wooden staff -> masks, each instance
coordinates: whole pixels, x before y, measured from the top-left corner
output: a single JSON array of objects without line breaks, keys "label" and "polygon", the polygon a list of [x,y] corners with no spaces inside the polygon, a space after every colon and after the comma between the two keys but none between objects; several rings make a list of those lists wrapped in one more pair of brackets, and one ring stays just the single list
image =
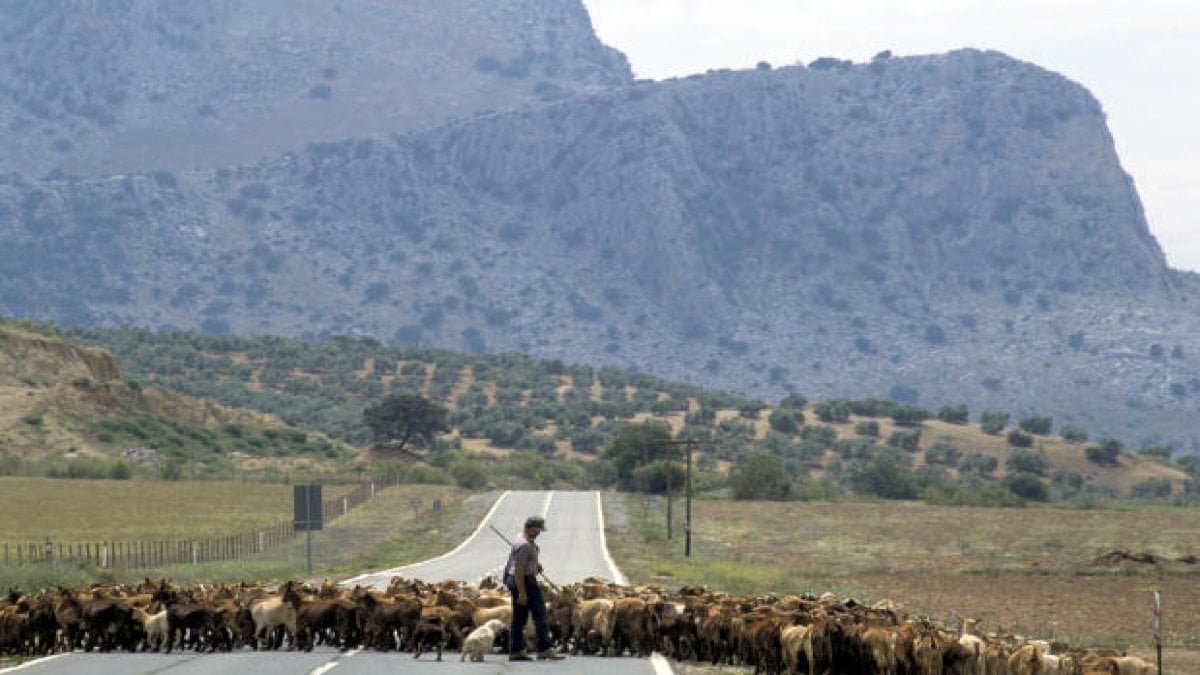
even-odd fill
[{"label": "wooden staff", "polygon": [[[538,574],[542,580],[546,582],[556,593],[562,593],[561,588],[555,584],[540,570]],[[489,528],[508,545],[509,549],[511,549],[513,545],[510,540],[493,525],[489,524]]]}]

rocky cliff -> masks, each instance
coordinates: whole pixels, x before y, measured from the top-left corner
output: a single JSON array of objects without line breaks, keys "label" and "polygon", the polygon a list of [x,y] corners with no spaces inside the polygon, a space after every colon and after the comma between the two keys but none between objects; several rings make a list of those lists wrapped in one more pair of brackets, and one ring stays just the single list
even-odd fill
[{"label": "rocky cliff", "polygon": [[316,0],[199,0],[183,3],[154,0],[67,0],[53,3],[2,3],[0,10],[0,142],[7,150],[6,170],[40,178],[48,173],[93,176],[125,171],[223,165],[256,160],[317,141],[417,128],[482,111],[498,111],[629,81],[631,74],[623,55],[598,43],[582,4],[552,0],[404,0],[349,0],[333,3]]},{"label": "rocky cliff", "polygon": [[708,74],[671,81],[629,83],[624,59],[595,43],[579,5],[529,2],[499,4],[491,20],[549,41],[489,59],[493,47],[449,47],[473,78],[510,84],[535,57],[543,77],[566,73],[556,89],[435,125],[316,143],[257,162],[176,171],[155,168],[92,179],[8,175],[0,184],[0,272],[12,282],[0,287],[0,312],[82,323],[131,323],[247,333],[353,334],[472,350],[515,350],[574,361],[617,364],[771,398],[797,389],[810,396],[888,396],[932,406],[951,403],[1045,415],[1132,440],[1168,439],[1190,448],[1200,436],[1190,418],[1200,391],[1194,279],[1170,270],[1149,230],[1131,180],[1121,168],[1099,104],[1083,87],[1032,64],[980,50],[852,63],[825,58],[806,66]]}]

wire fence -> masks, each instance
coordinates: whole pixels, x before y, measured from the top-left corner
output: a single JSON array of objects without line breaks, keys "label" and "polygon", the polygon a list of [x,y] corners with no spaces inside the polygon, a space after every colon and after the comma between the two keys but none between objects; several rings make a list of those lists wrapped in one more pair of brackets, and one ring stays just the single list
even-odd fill
[{"label": "wire fence", "polygon": [[[292,540],[298,533],[290,519],[248,531],[183,539],[135,540],[105,540],[85,542],[64,542],[48,539],[42,542],[0,543],[0,566],[47,565],[75,563],[89,563],[101,568],[141,569],[173,565],[235,560],[269,551]],[[381,490],[400,484],[399,477],[387,476],[358,485],[350,492],[322,501],[323,520],[327,522],[342,516],[371,499]]]}]

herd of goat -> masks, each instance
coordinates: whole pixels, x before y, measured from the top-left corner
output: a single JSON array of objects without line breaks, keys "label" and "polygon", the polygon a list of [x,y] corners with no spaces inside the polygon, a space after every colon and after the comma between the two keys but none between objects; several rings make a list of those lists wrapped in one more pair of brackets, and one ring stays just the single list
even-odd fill
[{"label": "herd of goat", "polygon": [[[1073,650],[1064,645],[1022,638],[1006,632],[983,634],[972,619],[959,620],[953,630],[942,622],[910,616],[886,602],[870,606],[835,596],[733,596],[702,587],[685,587],[673,593],[658,587],[629,587],[593,580],[545,590],[552,632],[560,649],[575,654],[649,656],[654,650],[674,659],[752,666],[755,673],[911,675],[1144,675],[1151,671],[1146,661],[1114,650]],[[275,589],[247,584],[180,588],[164,580],[125,585],[49,590],[28,594],[13,588],[0,603],[0,655],[42,655],[60,651],[292,649],[310,650],[319,643],[340,649],[398,650],[415,656],[452,650],[475,661],[505,650],[511,607],[507,591],[490,577],[475,585],[449,581],[434,584],[395,577],[386,591],[344,587],[328,582],[318,587],[289,582]]]}]

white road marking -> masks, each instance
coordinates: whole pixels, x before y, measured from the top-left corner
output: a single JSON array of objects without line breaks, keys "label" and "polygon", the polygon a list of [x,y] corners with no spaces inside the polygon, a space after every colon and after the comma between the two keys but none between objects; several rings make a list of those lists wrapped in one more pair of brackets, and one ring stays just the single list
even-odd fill
[{"label": "white road marking", "polygon": [[489,522],[494,514],[501,504],[512,492],[506,491],[499,497],[471,535],[466,538],[453,550],[440,556],[420,562],[379,571],[365,573],[342,581],[341,585],[345,586],[354,585],[369,577],[385,575],[394,576],[400,571],[416,566],[435,562],[453,556],[467,546]]},{"label": "white road marking", "polygon": [[596,502],[597,516],[599,524],[599,534],[601,542],[601,548],[603,552],[605,561],[612,574],[613,581],[620,585],[627,585],[627,580],[617,567],[615,562],[612,558],[606,542],[605,525],[600,491],[594,493],[596,497]]},{"label": "white road marking", "polygon": [[362,651],[362,647],[352,649],[341,655],[336,659],[311,670],[307,675],[322,675],[332,670],[337,667],[342,659],[346,658],[350,658]]},{"label": "white road marking", "polygon": [[0,673],[10,673],[66,656],[71,655],[68,653],[61,653],[40,658],[7,668],[0,668]]},{"label": "white road marking", "polygon": [[649,659],[652,667],[657,675],[674,675],[674,671],[665,657],[655,651]]}]

